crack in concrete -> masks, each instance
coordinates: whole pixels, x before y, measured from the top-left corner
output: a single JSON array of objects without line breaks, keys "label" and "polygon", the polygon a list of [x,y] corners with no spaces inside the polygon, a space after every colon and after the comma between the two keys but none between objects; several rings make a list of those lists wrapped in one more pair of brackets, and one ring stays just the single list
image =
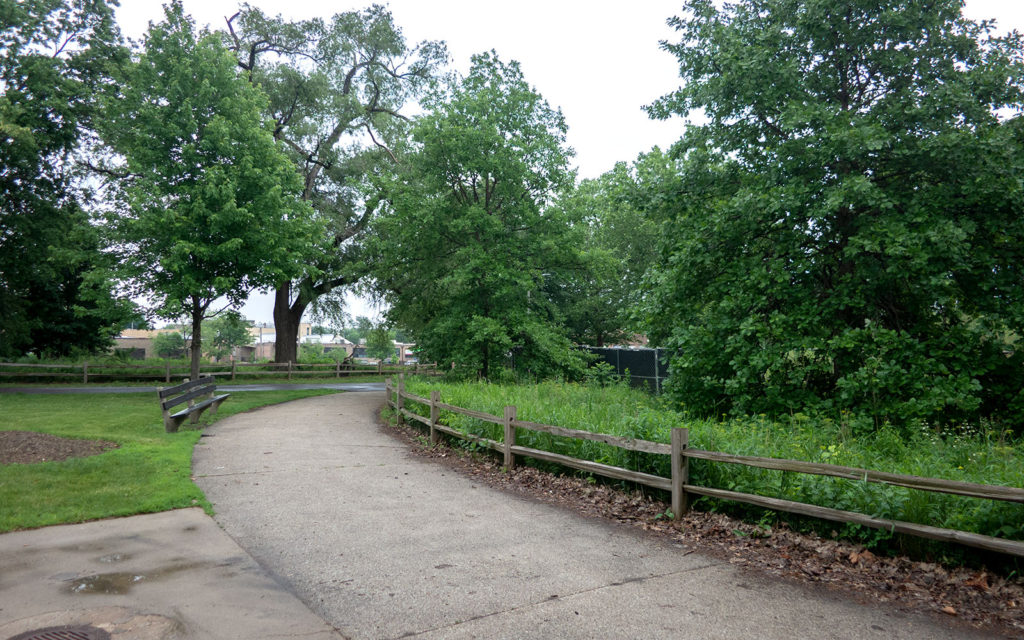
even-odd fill
[{"label": "crack in concrete", "polygon": [[[252,475],[266,475],[283,473],[308,472],[312,469],[308,467],[295,467],[293,468],[288,468],[265,470],[255,470],[231,472],[219,473],[212,473],[193,475],[193,479],[198,478],[213,478]],[[315,470],[324,471],[330,470],[353,469],[407,468],[411,465],[405,464],[396,464],[394,465],[381,463],[372,465],[335,465],[319,467]]]},{"label": "crack in concrete", "polygon": [[398,640],[408,638],[413,638],[438,631],[457,627],[469,623],[508,613],[512,613],[552,602],[571,599],[576,596],[595,592],[610,588],[633,584],[643,583],[650,580],[658,579],[726,566],[730,566],[728,562],[721,562],[648,576],[629,578],[577,591],[569,594],[552,596],[539,601],[527,603],[506,609],[478,615],[452,623],[416,632],[407,632],[394,638]]}]

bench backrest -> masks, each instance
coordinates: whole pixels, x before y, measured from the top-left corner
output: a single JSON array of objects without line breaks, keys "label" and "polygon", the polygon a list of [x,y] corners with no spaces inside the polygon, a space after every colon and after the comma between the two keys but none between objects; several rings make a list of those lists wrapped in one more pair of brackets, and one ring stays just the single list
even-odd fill
[{"label": "bench backrest", "polygon": [[216,384],[215,379],[211,376],[206,376],[193,381],[189,381],[172,387],[161,389],[159,392],[162,410],[166,410],[199,397],[215,393],[216,389]]}]

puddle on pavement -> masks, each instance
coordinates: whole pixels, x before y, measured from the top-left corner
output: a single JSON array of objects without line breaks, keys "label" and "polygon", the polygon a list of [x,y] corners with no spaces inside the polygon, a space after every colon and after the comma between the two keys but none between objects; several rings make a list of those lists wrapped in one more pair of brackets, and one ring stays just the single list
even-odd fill
[{"label": "puddle on pavement", "polygon": [[66,593],[78,595],[124,595],[129,593],[134,586],[142,582],[166,578],[183,571],[211,566],[199,563],[172,565],[151,571],[139,572],[117,572],[91,575],[67,580],[61,590]]},{"label": "puddle on pavement", "polygon": [[72,594],[104,594],[123,595],[129,593],[133,585],[148,578],[144,574],[124,573],[108,573],[76,578],[68,581],[65,591]]}]

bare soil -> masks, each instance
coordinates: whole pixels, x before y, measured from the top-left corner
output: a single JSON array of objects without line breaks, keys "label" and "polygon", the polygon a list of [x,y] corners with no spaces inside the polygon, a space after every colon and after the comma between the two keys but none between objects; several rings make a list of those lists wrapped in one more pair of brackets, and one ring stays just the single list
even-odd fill
[{"label": "bare soil", "polygon": [[747,569],[816,587],[823,586],[863,603],[886,602],[905,611],[926,612],[943,618],[947,624],[960,624],[1010,638],[1024,638],[1024,577],[1003,571],[992,572],[985,568],[952,567],[902,556],[889,557],[877,555],[856,544],[797,532],[782,524],[769,527],[759,526],[719,513],[689,511],[677,523],[666,516],[669,505],[639,491],[625,491],[578,476],[553,474],[526,466],[507,471],[491,457],[441,444],[432,447],[417,429],[407,426],[387,429],[391,434],[407,443],[415,455],[434,460],[488,485],[572,510],[585,515],[633,525],[647,534],[686,546],[687,550],[710,554]]},{"label": "bare soil", "polygon": [[73,458],[93,456],[118,447],[116,443],[107,441],[66,438],[48,434],[25,431],[12,430],[8,431],[0,431],[0,464],[27,464],[51,461],[59,461]]}]

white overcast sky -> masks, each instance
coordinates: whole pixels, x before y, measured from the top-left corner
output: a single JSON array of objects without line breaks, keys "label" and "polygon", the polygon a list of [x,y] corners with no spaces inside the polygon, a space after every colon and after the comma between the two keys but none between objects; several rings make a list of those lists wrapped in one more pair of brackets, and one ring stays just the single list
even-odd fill
[{"label": "white overcast sky", "polygon": [[[678,87],[678,68],[673,57],[659,48],[659,41],[676,39],[665,19],[680,12],[679,0],[518,0],[514,2],[482,2],[478,0],[393,0],[386,3],[409,43],[425,40],[445,40],[456,68],[466,73],[471,55],[494,48],[502,59],[520,61],[525,78],[554,106],[562,108],[569,127],[568,142],[575,149],[580,178],[595,177],[611,169],[616,161],[630,161],[657,144],[664,149],[682,136],[682,120],[651,121],[640,107]],[[364,8],[372,2],[309,0],[250,0],[250,4],[269,14],[296,20]],[[967,0],[965,14],[974,20],[997,18],[999,31],[1024,30],[1024,0]],[[149,22],[163,19],[161,0],[122,0],[117,16],[125,36],[140,38]],[[220,29],[241,4],[233,0],[183,0],[183,6],[199,25]],[[272,322],[272,297],[256,295],[242,311],[249,319]],[[375,315],[372,309],[353,299],[352,315]]]}]

